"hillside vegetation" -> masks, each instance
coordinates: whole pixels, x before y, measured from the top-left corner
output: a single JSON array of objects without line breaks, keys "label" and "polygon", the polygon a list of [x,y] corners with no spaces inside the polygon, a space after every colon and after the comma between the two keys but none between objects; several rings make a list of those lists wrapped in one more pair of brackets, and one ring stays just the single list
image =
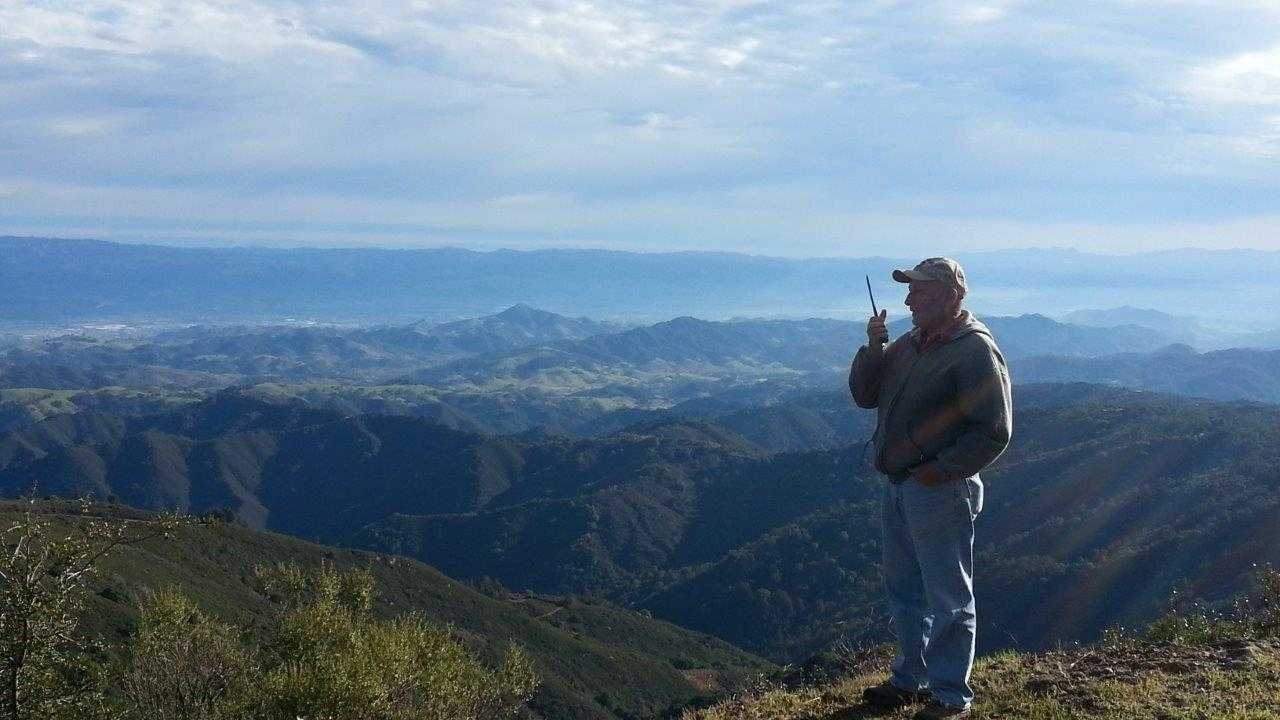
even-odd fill
[{"label": "hillside vegetation", "polygon": [[[1080,400],[1066,401],[1060,386],[1020,400],[1015,411],[1019,428],[1006,455],[984,475],[987,485],[985,508],[977,523],[979,634],[981,649],[1053,647],[1058,642],[1095,640],[1110,625],[1140,626],[1160,615],[1173,593],[1219,602],[1243,589],[1254,563],[1280,562],[1280,526],[1273,520],[1280,503],[1280,408],[1262,405],[1212,403],[1126,393],[1097,401],[1094,389],[1078,389]],[[841,503],[783,522],[643,602],[657,614],[758,650],[820,647],[845,636],[868,642],[884,636],[885,616],[874,568],[878,562],[878,515],[874,488],[855,485]]]},{"label": "hillside vegetation", "polygon": [[[182,529],[173,537],[120,547],[103,561],[103,581],[90,598],[90,631],[111,645],[125,644],[138,629],[138,605],[153,591],[177,588],[217,621],[264,628],[273,608],[256,579],[256,567],[288,564],[314,569],[325,563],[339,571],[368,571],[378,595],[373,611],[385,619],[415,612],[435,625],[447,627],[483,660],[496,667],[513,642],[524,651],[543,684],[529,706],[535,717],[602,720],[664,716],[691,702],[703,702],[748,677],[771,669],[769,663],[716,640],[598,601],[562,597],[509,594],[491,583],[488,595],[446,577],[431,568],[409,559],[324,547],[283,536],[221,523]],[[64,529],[82,520],[71,508],[45,505],[41,515]],[[136,511],[98,506],[94,513],[107,518],[138,517]],[[0,522],[8,525],[23,507],[10,503],[0,505]]]},{"label": "hillside vegetation", "polygon": [[[870,430],[837,411],[835,396],[802,396],[765,408],[741,407],[700,417],[662,416],[597,439],[531,434],[493,438],[407,417],[351,416],[298,403],[266,402],[250,393],[228,392],[179,409],[141,418],[77,412],[23,427],[0,438],[0,487],[7,493],[95,494],[142,507],[197,512],[224,510],[254,527],[415,557],[456,578],[495,579],[516,590],[604,597],[780,660],[798,660],[844,637],[867,643],[883,636],[876,504],[881,481],[861,461],[858,435],[833,444],[832,434]],[[1174,590],[1214,601],[1238,591],[1253,562],[1280,560],[1274,511],[1280,503],[1280,409],[1273,406],[1188,400],[1095,386],[1026,386],[1015,392],[1018,430],[1007,454],[983,476],[989,485],[978,536],[983,649],[1047,647],[1061,641],[1092,640],[1113,623],[1140,624],[1157,616]],[[753,418],[777,418],[778,426],[762,428]]]}]

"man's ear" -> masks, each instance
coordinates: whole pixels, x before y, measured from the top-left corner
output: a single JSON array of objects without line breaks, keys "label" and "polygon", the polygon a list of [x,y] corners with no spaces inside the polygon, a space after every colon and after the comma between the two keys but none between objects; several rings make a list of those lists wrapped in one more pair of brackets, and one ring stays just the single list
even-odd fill
[{"label": "man's ear", "polygon": [[954,288],[950,288],[950,299],[948,303],[949,310],[953,313],[958,312],[961,306],[964,296],[964,294],[959,289],[952,287]]}]

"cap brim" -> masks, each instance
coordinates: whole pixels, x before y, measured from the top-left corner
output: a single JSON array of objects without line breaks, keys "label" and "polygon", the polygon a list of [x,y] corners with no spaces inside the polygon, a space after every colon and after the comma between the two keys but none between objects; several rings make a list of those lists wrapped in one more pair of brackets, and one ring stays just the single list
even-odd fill
[{"label": "cap brim", "polygon": [[918,281],[924,282],[936,280],[936,279],[922,272],[915,270],[907,270],[895,269],[892,274],[893,279],[901,283],[909,283],[913,281]]}]

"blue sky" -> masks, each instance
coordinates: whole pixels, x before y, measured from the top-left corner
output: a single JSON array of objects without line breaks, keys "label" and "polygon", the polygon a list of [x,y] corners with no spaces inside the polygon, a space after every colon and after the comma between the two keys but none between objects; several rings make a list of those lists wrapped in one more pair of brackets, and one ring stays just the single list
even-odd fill
[{"label": "blue sky", "polygon": [[339,246],[592,247],[645,250],[704,249],[783,255],[913,254],[1043,246],[1122,252],[1191,246],[1280,249],[1280,5],[1274,2],[747,2],[732,0],[656,2],[217,2],[0,0],[0,234],[39,234],[166,242]]}]

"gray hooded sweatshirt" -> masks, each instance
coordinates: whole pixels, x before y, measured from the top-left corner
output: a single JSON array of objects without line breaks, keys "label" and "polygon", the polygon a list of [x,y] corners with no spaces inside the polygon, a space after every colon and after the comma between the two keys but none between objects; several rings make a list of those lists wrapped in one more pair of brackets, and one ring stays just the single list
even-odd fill
[{"label": "gray hooded sweatshirt", "polygon": [[952,480],[973,476],[996,459],[1007,448],[1012,432],[1011,384],[1006,364],[988,328],[966,311],[946,341],[919,355],[915,340],[918,328],[896,339],[878,357],[863,346],[853,360],[848,383],[855,403],[862,408],[878,408],[878,426],[874,437],[875,467],[897,482],[907,477],[909,469],[934,459]]}]

